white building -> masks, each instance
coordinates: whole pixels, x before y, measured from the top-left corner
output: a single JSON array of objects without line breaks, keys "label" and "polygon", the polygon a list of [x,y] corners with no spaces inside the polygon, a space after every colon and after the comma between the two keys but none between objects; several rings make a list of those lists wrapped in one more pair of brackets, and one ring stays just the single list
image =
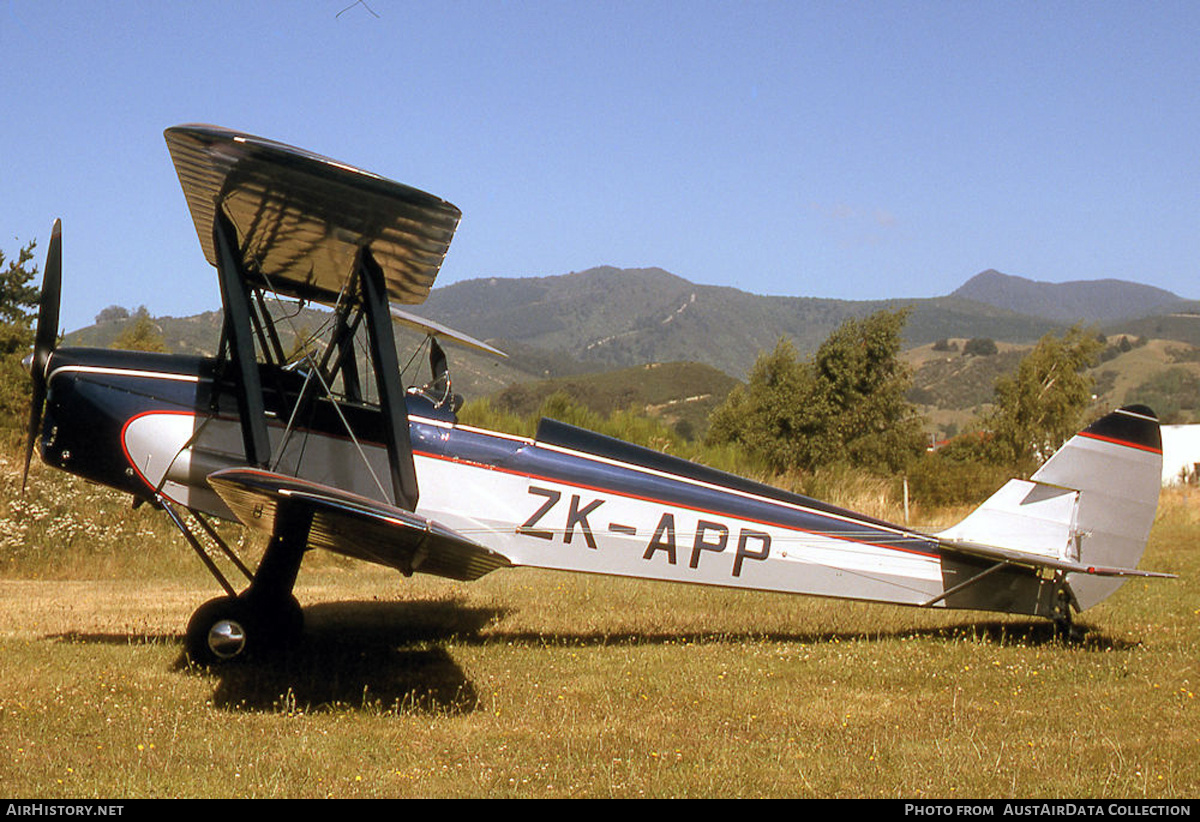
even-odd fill
[{"label": "white building", "polygon": [[1165,425],[1161,427],[1163,450],[1163,467],[1162,482],[1164,486],[1178,484],[1188,478],[1194,481],[1200,472],[1200,424],[1188,425]]}]

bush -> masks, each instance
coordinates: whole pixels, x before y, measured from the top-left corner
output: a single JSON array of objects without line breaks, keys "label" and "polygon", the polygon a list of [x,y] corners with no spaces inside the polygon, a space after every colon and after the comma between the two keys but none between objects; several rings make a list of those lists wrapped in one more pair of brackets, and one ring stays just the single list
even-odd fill
[{"label": "bush", "polygon": [[1011,477],[1011,470],[980,460],[963,461],[947,458],[939,452],[927,452],[910,466],[908,474],[910,496],[913,501],[927,506],[976,505],[984,501]]},{"label": "bush", "polygon": [[996,344],[991,338],[972,338],[965,343],[963,349],[963,355],[984,356],[991,356],[998,353],[998,349]]},{"label": "bush", "polygon": [[32,383],[29,376],[21,362],[24,352],[16,352],[0,355],[0,429],[23,430],[27,426]]}]

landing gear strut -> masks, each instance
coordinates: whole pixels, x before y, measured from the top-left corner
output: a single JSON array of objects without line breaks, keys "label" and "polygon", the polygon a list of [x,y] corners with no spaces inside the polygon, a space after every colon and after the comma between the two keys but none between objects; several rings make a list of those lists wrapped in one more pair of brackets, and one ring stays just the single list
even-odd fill
[{"label": "landing gear strut", "polygon": [[[303,631],[303,612],[292,592],[307,544],[311,516],[302,511],[285,512],[282,504],[276,518],[276,530],[248,587],[240,594],[235,594],[232,587],[208,560],[207,564],[228,595],[207,601],[195,611],[188,624],[185,637],[185,652],[191,663],[202,667],[226,665],[257,657],[294,642]],[[196,547],[195,536],[176,519],[185,535]]]},{"label": "landing gear strut", "polygon": [[1065,582],[1060,580],[1057,589],[1055,603],[1051,617],[1054,623],[1056,633],[1063,641],[1071,643],[1081,642],[1087,630],[1073,623],[1072,612],[1074,596]]}]

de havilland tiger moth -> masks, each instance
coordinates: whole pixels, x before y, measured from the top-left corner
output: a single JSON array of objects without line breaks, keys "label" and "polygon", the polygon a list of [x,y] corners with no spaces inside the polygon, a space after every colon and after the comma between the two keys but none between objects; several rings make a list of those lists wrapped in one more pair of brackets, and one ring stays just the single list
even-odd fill
[{"label": "de havilland tiger moth", "polygon": [[[941,533],[922,533],[545,418],[532,439],[461,425],[440,340],[504,356],[486,343],[402,311],[427,297],[461,216],[458,208],[429,194],[295,147],[214,126],[188,125],[167,129],[165,137],[204,255],[217,272],[224,311],[219,350],[214,358],[56,346],[62,267],[61,224],[55,223],[45,267],[31,370],[33,387],[25,472],[35,444],[45,464],[119,490],[164,510],[225,592],[196,610],[184,635],[187,657],[201,665],[230,664],[295,640],[304,618],[292,591],[305,553],[317,547],[411,573],[471,581],[500,568],[522,566],[940,608],[978,609],[1049,618],[1069,630],[1073,614],[1108,598],[1129,576],[1169,576],[1137,570],[1157,507],[1162,457],[1158,420],[1147,407],[1113,411],[1072,438],[1028,480],[1012,480],[959,524]],[[285,354],[278,328],[300,303],[327,306],[328,329],[317,353]],[[398,321],[426,334],[433,374],[427,385],[404,387],[392,324]],[[268,544],[256,569],[242,562],[214,528],[212,519],[234,520],[265,535]],[[214,562],[206,545],[225,554],[248,580],[240,592]]]}]

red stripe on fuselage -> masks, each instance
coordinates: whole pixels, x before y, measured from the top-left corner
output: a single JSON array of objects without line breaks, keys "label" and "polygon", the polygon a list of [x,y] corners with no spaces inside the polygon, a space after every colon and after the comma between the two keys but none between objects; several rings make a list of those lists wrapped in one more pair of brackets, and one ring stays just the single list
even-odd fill
[{"label": "red stripe on fuselage", "polygon": [[[814,530],[770,520],[731,514],[727,512],[703,508],[692,505],[662,500],[658,498],[625,492],[617,492],[611,489],[554,477],[529,473],[463,459],[414,450],[414,455],[498,472],[529,479],[560,484],[597,493],[613,495],[658,505],[680,508],[707,515],[732,518],[801,533],[807,533],[893,551],[898,551],[938,560],[938,554],[911,548],[867,541],[831,532]],[[897,533],[897,538],[920,540],[921,537]],[[815,516],[825,517],[829,516],[818,511],[811,511]],[[779,505],[776,501],[763,499],[766,504]],[[850,522],[865,527],[875,527],[864,523]]]},{"label": "red stripe on fuselage", "polygon": [[[160,493],[159,489],[155,487],[143,473],[130,453],[126,442],[128,429],[135,421],[148,416],[166,415],[177,416],[185,416],[196,418],[201,416],[191,411],[153,410],[138,413],[130,417],[122,426],[120,437],[120,445],[123,453],[128,463],[139,479],[143,481],[150,490],[156,493]],[[183,504],[168,496],[169,500],[178,504]],[[163,471],[165,480],[167,471]]]},{"label": "red stripe on fuselage", "polygon": [[[938,559],[938,554],[913,548],[877,543],[828,532],[808,529],[775,521],[742,516],[680,503],[670,502],[653,497],[616,491],[606,488],[544,475],[515,470],[452,456],[442,455],[414,449],[414,455],[503,473],[528,479],[561,484],[598,493],[620,496],[662,506],[675,507],[713,516],[729,517],[781,529],[827,537],[883,549],[902,552],[934,559]],[[156,490],[141,473],[125,446],[125,430],[137,419],[158,414],[199,417],[209,416],[187,411],[156,410],[136,414],[125,423],[122,430],[121,445],[130,464],[138,475],[152,490]],[[323,436],[350,441],[346,437],[309,430],[310,435]],[[782,505],[778,502],[748,495],[747,499],[757,500],[769,505]],[[921,540],[920,536],[910,536],[897,532],[897,538]],[[472,428],[472,433],[491,436],[492,432]],[[806,509],[816,516],[837,519],[821,512]],[[873,527],[865,523],[849,520],[848,524]],[[382,448],[382,443],[362,442]],[[536,442],[515,437],[536,446]],[[228,421],[236,422],[236,418],[222,417]],[[577,458],[588,459],[587,455],[580,454]],[[501,435],[502,439],[514,439],[513,437]],[[628,466],[627,470],[638,470]]]}]

